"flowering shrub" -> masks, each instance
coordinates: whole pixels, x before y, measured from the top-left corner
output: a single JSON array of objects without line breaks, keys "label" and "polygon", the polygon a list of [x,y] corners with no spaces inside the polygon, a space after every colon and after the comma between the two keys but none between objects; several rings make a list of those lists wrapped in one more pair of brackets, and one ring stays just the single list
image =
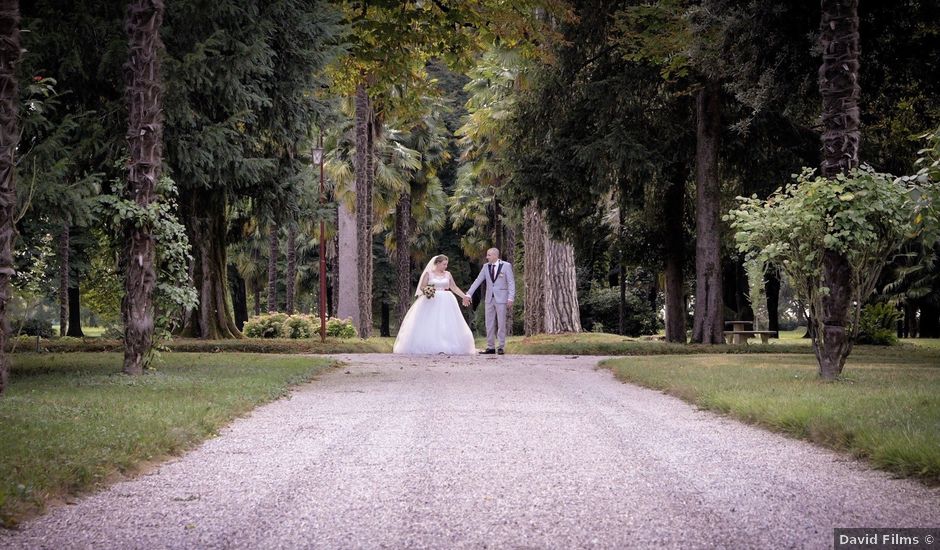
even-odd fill
[{"label": "flowering shrub", "polygon": [[327,320],[327,335],[340,338],[353,338],[357,336],[357,333],[351,319],[341,319],[331,318]]},{"label": "flowering shrub", "polygon": [[276,338],[283,337],[283,323],[287,320],[288,316],[282,313],[269,313],[254,317],[248,320],[243,327],[243,332],[247,337],[256,338]]},{"label": "flowering shrub", "polygon": [[[283,313],[268,313],[250,319],[244,324],[243,333],[250,338],[277,338],[304,339],[318,336],[320,327],[319,318],[315,316],[299,314],[289,316]],[[357,335],[350,319],[345,320],[329,318],[326,327],[328,336],[340,338],[351,338]]]}]

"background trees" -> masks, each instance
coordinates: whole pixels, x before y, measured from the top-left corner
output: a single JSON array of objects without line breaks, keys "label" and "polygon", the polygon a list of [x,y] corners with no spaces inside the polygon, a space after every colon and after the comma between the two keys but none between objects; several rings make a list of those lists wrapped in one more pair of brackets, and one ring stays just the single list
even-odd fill
[{"label": "background trees", "polygon": [[7,384],[9,374],[9,358],[5,352],[10,325],[6,315],[11,292],[10,281],[14,273],[13,256],[13,243],[15,236],[14,216],[16,209],[16,151],[19,140],[19,131],[17,122],[18,106],[18,84],[15,72],[20,56],[19,5],[17,0],[5,0],[0,5],[0,394]]},{"label": "background trees", "polygon": [[[310,311],[316,300],[319,220],[327,222],[330,314],[353,318],[360,336],[391,333],[411,302],[416,265],[435,253],[447,253],[459,282],[477,272],[484,249],[494,245],[521,269],[514,325],[527,333],[587,330],[638,334],[663,329],[667,340],[718,343],[725,320],[753,318],[774,328],[780,319],[806,318],[812,304],[789,298],[799,283],[748,268],[721,213],[732,209],[737,195],[765,199],[805,166],[871,164],[875,172],[914,175],[920,136],[940,125],[940,111],[929,75],[939,70],[936,3],[905,0],[900,8],[826,3],[707,0],[609,1],[447,2],[204,2],[181,0],[168,8],[159,35],[167,47],[161,59],[165,94],[163,182],[152,175],[161,221],[154,229],[156,296],[174,297],[156,315],[188,336],[235,339],[251,311]],[[61,333],[80,335],[83,319],[118,323],[116,253],[126,245],[118,227],[131,207],[119,199],[131,150],[123,137],[130,116],[120,71],[129,49],[122,31],[125,3],[84,0],[65,8],[55,0],[36,0],[23,8],[25,54],[14,75],[21,84],[14,100],[23,137],[13,169],[17,179],[15,279],[10,309],[18,319],[59,320]],[[904,313],[903,334],[940,334],[940,302],[934,244],[925,239],[906,241],[901,255],[891,255],[869,301],[889,302]],[[309,152],[316,136],[325,139],[329,201],[321,207]],[[834,335],[852,325],[831,293],[815,312]],[[844,261],[830,254],[830,288],[850,288]],[[831,48],[858,33],[865,47]],[[843,353],[848,338],[822,334]],[[26,291],[44,279],[56,280],[49,290]],[[175,233],[177,215],[186,237]]]}]

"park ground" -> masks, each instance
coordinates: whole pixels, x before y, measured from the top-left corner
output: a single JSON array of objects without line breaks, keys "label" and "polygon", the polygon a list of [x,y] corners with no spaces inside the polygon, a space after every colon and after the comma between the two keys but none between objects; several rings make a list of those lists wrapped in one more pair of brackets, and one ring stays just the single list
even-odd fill
[{"label": "park ground", "polygon": [[[112,352],[19,352],[14,355],[11,391],[0,404],[0,514],[9,527],[57,503],[72,502],[81,495],[146,471],[168,458],[183,454],[261,404],[284,397],[296,386],[312,381],[336,368],[337,359],[304,355],[310,353],[388,352],[392,339],[327,341],[328,350],[310,342],[175,342],[173,347],[205,351],[165,351],[148,374],[138,380],[118,374],[122,355]],[[511,355],[548,354],[571,358],[588,355],[618,356],[601,364],[623,381],[659,390],[711,411],[842,452],[897,476],[910,477],[927,486],[940,485],[940,341],[911,340],[892,347],[858,346],[850,358],[843,379],[834,383],[818,382],[808,342],[791,333],[768,345],[707,347],[682,346],[602,334],[589,334],[512,338],[506,348]],[[281,353],[233,353],[240,344],[250,350]],[[89,338],[87,348],[96,349],[95,339]],[[83,349],[73,342],[68,349]]]}]

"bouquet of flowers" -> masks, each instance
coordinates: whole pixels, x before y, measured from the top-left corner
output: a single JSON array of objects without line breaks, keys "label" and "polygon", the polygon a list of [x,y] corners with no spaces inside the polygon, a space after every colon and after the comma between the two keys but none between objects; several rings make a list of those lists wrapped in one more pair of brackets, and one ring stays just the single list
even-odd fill
[{"label": "bouquet of flowers", "polygon": [[422,290],[423,293],[426,298],[430,299],[434,297],[435,295],[436,290],[435,286],[431,285],[426,285]]}]

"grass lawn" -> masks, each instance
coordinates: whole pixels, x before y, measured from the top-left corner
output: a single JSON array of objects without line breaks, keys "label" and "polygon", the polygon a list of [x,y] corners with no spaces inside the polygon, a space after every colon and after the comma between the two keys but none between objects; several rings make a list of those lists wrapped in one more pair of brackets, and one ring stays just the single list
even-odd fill
[{"label": "grass lawn", "polygon": [[329,360],[299,356],[218,353],[212,354],[168,353],[154,371],[136,379],[119,374],[123,355],[112,353],[85,353],[81,354],[17,354],[13,359],[11,384],[0,403],[0,524],[8,526],[43,509],[45,504],[93,489],[109,479],[133,473],[147,463],[177,454],[214,435],[220,427],[257,406],[285,395],[289,387],[309,380],[329,367]]},{"label": "grass lawn", "polygon": [[811,355],[723,355],[636,357],[608,360],[603,364],[623,380],[663,391],[710,410],[867,459],[876,467],[901,475],[918,478],[930,484],[940,484],[940,354],[935,346],[931,353],[876,353],[872,350],[850,356],[842,381],[827,383],[817,380],[815,358]]},{"label": "grass lawn", "polygon": [[716,346],[672,343],[641,337],[637,338],[605,333],[587,333],[545,334],[528,337],[511,337],[507,339],[507,353],[528,354],[585,355],[643,355],[717,353],[812,353],[809,343],[795,339],[771,340],[768,344],[752,343],[745,345],[720,345]]},{"label": "grass lawn", "polygon": [[[101,326],[96,327],[88,326],[82,326],[82,331],[85,337],[100,337],[105,332],[106,328]],[[59,335],[59,324],[54,322],[51,326],[54,334]]]},{"label": "grass lawn", "polygon": [[[338,338],[327,338],[326,343],[321,343],[318,337],[309,339],[275,339],[247,338],[227,340],[206,340],[178,337],[166,343],[166,347],[173,352],[236,352],[289,354],[293,353],[316,354],[347,353],[391,353],[395,338],[375,337],[364,340],[357,338],[342,339]],[[40,350],[48,352],[101,352],[122,350],[122,341],[99,338],[54,338],[40,340]],[[33,352],[36,348],[36,337],[20,337],[16,343],[16,352]]]}]

